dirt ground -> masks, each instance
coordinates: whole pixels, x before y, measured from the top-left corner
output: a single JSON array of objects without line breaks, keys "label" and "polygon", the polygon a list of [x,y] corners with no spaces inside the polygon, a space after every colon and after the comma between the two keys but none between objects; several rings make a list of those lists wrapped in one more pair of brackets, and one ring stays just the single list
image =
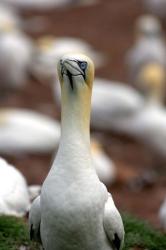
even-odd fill
[{"label": "dirt ground", "polygon": [[[31,12],[25,12],[21,13],[24,18],[28,19],[34,16],[40,17],[44,20],[44,24],[38,31],[33,31],[28,28],[26,32],[34,38],[36,38],[43,34],[53,34],[56,36],[73,36],[82,38],[89,42],[97,49],[107,55],[108,59],[107,64],[96,71],[96,76],[104,77],[113,80],[127,81],[127,75],[124,63],[124,56],[126,51],[131,45],[133,41],[133,32],[134,22],[137,17],[144,12],[140,0],[102,0],[97,4],[90,6],[48,11],[47,13]],[[94,131],[103,144],[106,151],[116,164],[118,171],[118,178],[116,183],[108,187],[112,194],[118,207],[123,211],[127,211],[146,219],[159,228],[158,213],[159,207],[165,196],[166,192],[166,185],[165,168],[166,160],[159,158],[155,153],[150,151],[149,149],[129,138],[111,133],[107,134],[100,131]],[[43,85],[31,79],[23,90],[11,93],[7,98],[1,101],[0,105],[2,106],[31,108],[49,115],[53,117],[59,117],[59,112],[54,102],[53,94],[51,88],[47,84]],[[45,155],[25,155],[9,157],[10,156],[4,156],[19,168],[26,176],[29,184],[41,184],[46,176],[52,161],[52,153]]]}]

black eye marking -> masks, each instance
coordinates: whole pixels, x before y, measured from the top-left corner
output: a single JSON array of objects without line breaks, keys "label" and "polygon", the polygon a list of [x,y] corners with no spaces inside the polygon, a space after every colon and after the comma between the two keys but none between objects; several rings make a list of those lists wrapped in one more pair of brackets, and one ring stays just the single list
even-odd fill
[{"label": "black eye marking", "polygon": [[118,236],[116,232],[114,235],[114,240],[112,241],[114,246],[115,246],[115,248],[116,250],[120,250],[121,242],[120,238]]},{"label": "black eye marking", "polygon": [[73,82],[72,74],[67,70],[67,75],[69,79],[70,84],[72,91],[74,89]]}]

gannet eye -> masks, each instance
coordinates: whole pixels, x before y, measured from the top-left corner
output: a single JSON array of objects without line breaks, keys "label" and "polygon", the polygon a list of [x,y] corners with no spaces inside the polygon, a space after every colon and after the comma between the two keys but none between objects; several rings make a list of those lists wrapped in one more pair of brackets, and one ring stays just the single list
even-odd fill
[{"label": "gannet eye", "polygon": [[79,66],[82,70],[85,70],[87,67],[87,62],[78,62]]}]

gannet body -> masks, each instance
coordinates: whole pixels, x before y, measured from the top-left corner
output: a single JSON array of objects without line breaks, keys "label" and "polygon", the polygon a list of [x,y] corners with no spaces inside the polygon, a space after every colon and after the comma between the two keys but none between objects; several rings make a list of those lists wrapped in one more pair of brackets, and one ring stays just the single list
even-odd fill
[{"label": "gannet body", "polygon": [[116,167],[113,161],[107,156],[102,147],[101,143],[100,143],[95,139],[93,138],[91,141],[91,145],[92,161],[97,174],[101,182],[102,182],[107,185],[108,185],[114,182],[116,178]]},{"label": "gannet body", "polygon": [[138,35],[137,39],[133,47],[127,52],[126,59],[126,63],[128,67],[129,74],[132,81],[132,82],[136,82],[138,74],[143,66],[146,64],[151,63],[158,63],[164,66],[165,68],[166,64],[166,46],[164,38],[163,40],[161,25],[158,19],[152,16],[146,15],[148,16],[143,16],[141,17],[137,20],[136,27]]},{"label": "gannet body", "polygon": [[0,110],[0,152],[3,153],[11,154],[15,152],[19,153],[21,152],[25,153],[28,152],[37,153],[44,152],[48,152],[55,149],[59,143],[60,133],[60,127],[58,122],[46,116],[33,111],[28,110],[24,109],[15,109],[5,108]]},{"label": "gannet body", "polygon": [[162,227],[164,230],[165,232],[166,230],[166,199],[165,199],[161,206],[159,210],[159,217],[160,223]]},{"label": "gannet body", "polygon": [[126,119],[131,116],[139,110],[143,105],[144,101],[141,95],[133,88],[129,86],[119,82],[102,79],[99,78],[95,80],[94,90],[92,96],[92,114],[91,123],[92,127],[97,129],[108,130],[115,130],[116,132],[117,124],[121,123],[125,117],[125,121]]},{"label": "gannet body", "polygon": [[133,135],[147,144],[160,154],[165,157],[166,155],[166,142],[165,144],[166,136],[166,112],[163,106],[163,102],[165,95],[165,85],[166,77],[165,70],[160,64],[152,63],[144,66],[141,71],[139,75],[139,83],[141,86],[141,88],[145,90],[146,96],[144,106],[129,119],[121,123],[121,126],[129,131],[129,133]]},{"label": "gannet body", "polygon": [[27,184],[25,179],[21,173],[13,166],[7,163],[4,159],[0,158],[0,214],[6,215],[21,216],[22,216],[26,214],[30,207],[30,201],[29,197]]},{"label": "gannet body", "polygon": [[[153,149],[157,152],[162,156],[166,157],[166,113],[164,109],[160,106],[156,105],[152,104],[146,104],[144,108],[128,119],[124,119],[120,125],[120,130],[134,137],[143,142],[148,146]],[[117,126],[117,131],[118,129],[118,124]]]},{"label": "gannet body", "polygon": [[[18,88],[24,86],[25,83],[27,79],[28,70],[31,62],[31,59],[33,48],[31,41],[22,33],[18,31],[13,31],[9,32],[6,32],[0,33],[0,55],[1,53],[0,62],[0,80],[1,78],[0,88]],[[19,57],[18,55],[19,52]]]},{"label": "gannet body", "polygon": [[95,66],[97,67],[101,66],[104,62],[104,56],[94,50],[91,45],[90,45],[82,39],[69,37],[51,37],[45,36],[41,38],[40,38],[38,42],[36,53],[34,60],[32,64],[32,71],[35,76],[40,79],[44,78],[49,79],[55,79],[56,75],[55,68],[60,57],[67,53],[77,52],[89,54],[95,62]]},{"label": "gannet body", "polygon": [[[36,231],[40,231],[40,236],[43,248],[46,250],[95,250],[106,250],[121,249],[123,244],[124,234],[124,230],[122,220],[119,213],[114,204],[112,197],[108,192],[105,186],[99,181],[91,160],[89,128],[90,112],[90,102],[94,70],[93,65],[90,59],[83,55],[76,54],[63,56],[58,65],[58,69],[62,92],[62,133],[59,148],[53,165],[46,179],[43,184],[40,197],[40,204],[37,205],[37,209],[41,213],[40,226]],[[31,229],[37,220],[35,215],[30,221]]]}]

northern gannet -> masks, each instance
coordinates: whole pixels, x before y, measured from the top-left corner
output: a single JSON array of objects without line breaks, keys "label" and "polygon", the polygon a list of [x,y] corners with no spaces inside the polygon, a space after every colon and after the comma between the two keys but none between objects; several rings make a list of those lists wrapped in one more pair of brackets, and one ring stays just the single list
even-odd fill
[{"label": "northern gannet", "polygon": [[40,80],[44,79],[48,80],[49,79],[53,80],[57,77],[56,76],[55,68],[60,57],[67,53],[71,53],[76,52],[82,53],[89,54],[91,57],[95,62],[95,66],[98,67],[104,64],[105,60],[104,55],[94,50],[92,46],[80,38],[64,37],[42,36],[44,37],[39,38],[36,44],[36,51],[33,62],[32,63],[32,67],[31,67],[33,75],[36,77]]},{"label": "northern gannet", "polygon": [[44,250],[51,250],[107,250],[122,249],[124,238],[124,231],[122,219],[113,201],[111,194],[109,194],[105,186],[99,180],[92,163],[90,148],[90,134],[89,130],[91,94],[93,81],[94,69],[92,61],[86,56],[78,54],[70,54],[62,57],[58,65],[58,71],[62,92],[62,116],[61,120],[62,133],[59,148],[54,163],[43,184],[40,197],[34,203],[30,212],[30,234],[34,239],[41,240]]},{"label": "northern gannet", "polygon": [[0,156],[0,215],[5,215],[22,216],[26,214],[30,207],[30,199],[28,191],[28,187],[25,179],[23,175],[13,166],[8,163],[3,159]]},{"label": "northern gannet", "polygon": [[59,143],[60,133],[60,127],[59,122],[54,120],[51,118],[34,111],[29,110],[25,109],[9,108],[1,108],[0,111],[0,152],[8,154],[19,153],[29,153],[27,152],[36,153],[41,153],[48,152],[55,149]]},{"label": "northern gannet", "polygon": [[4,27],[7,23],[8,24],[12,23],[13,27],[18,28],[21,26],[21,22],[20,18],[17,13],[15,9],[8,5],[1,3],[0,4],[0,27]]},{"label": "northern gannet", "polygon": [[136,22],[136,41],[132,48],[127,52],[126,57],[126,62],[128,69],[131,81],[133,83],[137,81],[137,77],[141,69],[145,64],[152,63],[159,63],[165,67],[166,65],[166,46],[165,41],[163,37],[162,28],[160,22],[156,17],[149,15],[144,15],[146,16],[141,16]]},{"label": "northern gannet", "polygon": [[162,18],[165,18],[166,16],[166,0],[143,0],[144,5],[146,9],[147,10],[151,13],[158,16]]},{"label": "northern gannet", "polygon": [[140,79],[140,83],[142,84],[142,88],[146,89],[146,96],[144,104],[140,109],[131,116],[125,119],[121,120],[121,124],[117,124],[117,131],[119,129],[124,132],[133,136],[137,139],[141,141],[148,146],[153,149],[162,156],[166,157],[166,111],[163,106],[163,102],[165,90],[165,83],[166,79],[165,70],[158,64],[150,64],[144,66],[141,72]]},{"label": "northern gannet", "polygon": [[[11,22],[8,22],[4,23],[0,23],[0,55],[1,53],[0,62],[0,88],[2,89],[15,88],[23,87],[28,77],[28,73],[31,62],[32,55],[33,51],[33,44],[31,40],[23,33],[17,28],[14,26],[16,25]],[[19,57],[18,55],[19,52]]]}]

